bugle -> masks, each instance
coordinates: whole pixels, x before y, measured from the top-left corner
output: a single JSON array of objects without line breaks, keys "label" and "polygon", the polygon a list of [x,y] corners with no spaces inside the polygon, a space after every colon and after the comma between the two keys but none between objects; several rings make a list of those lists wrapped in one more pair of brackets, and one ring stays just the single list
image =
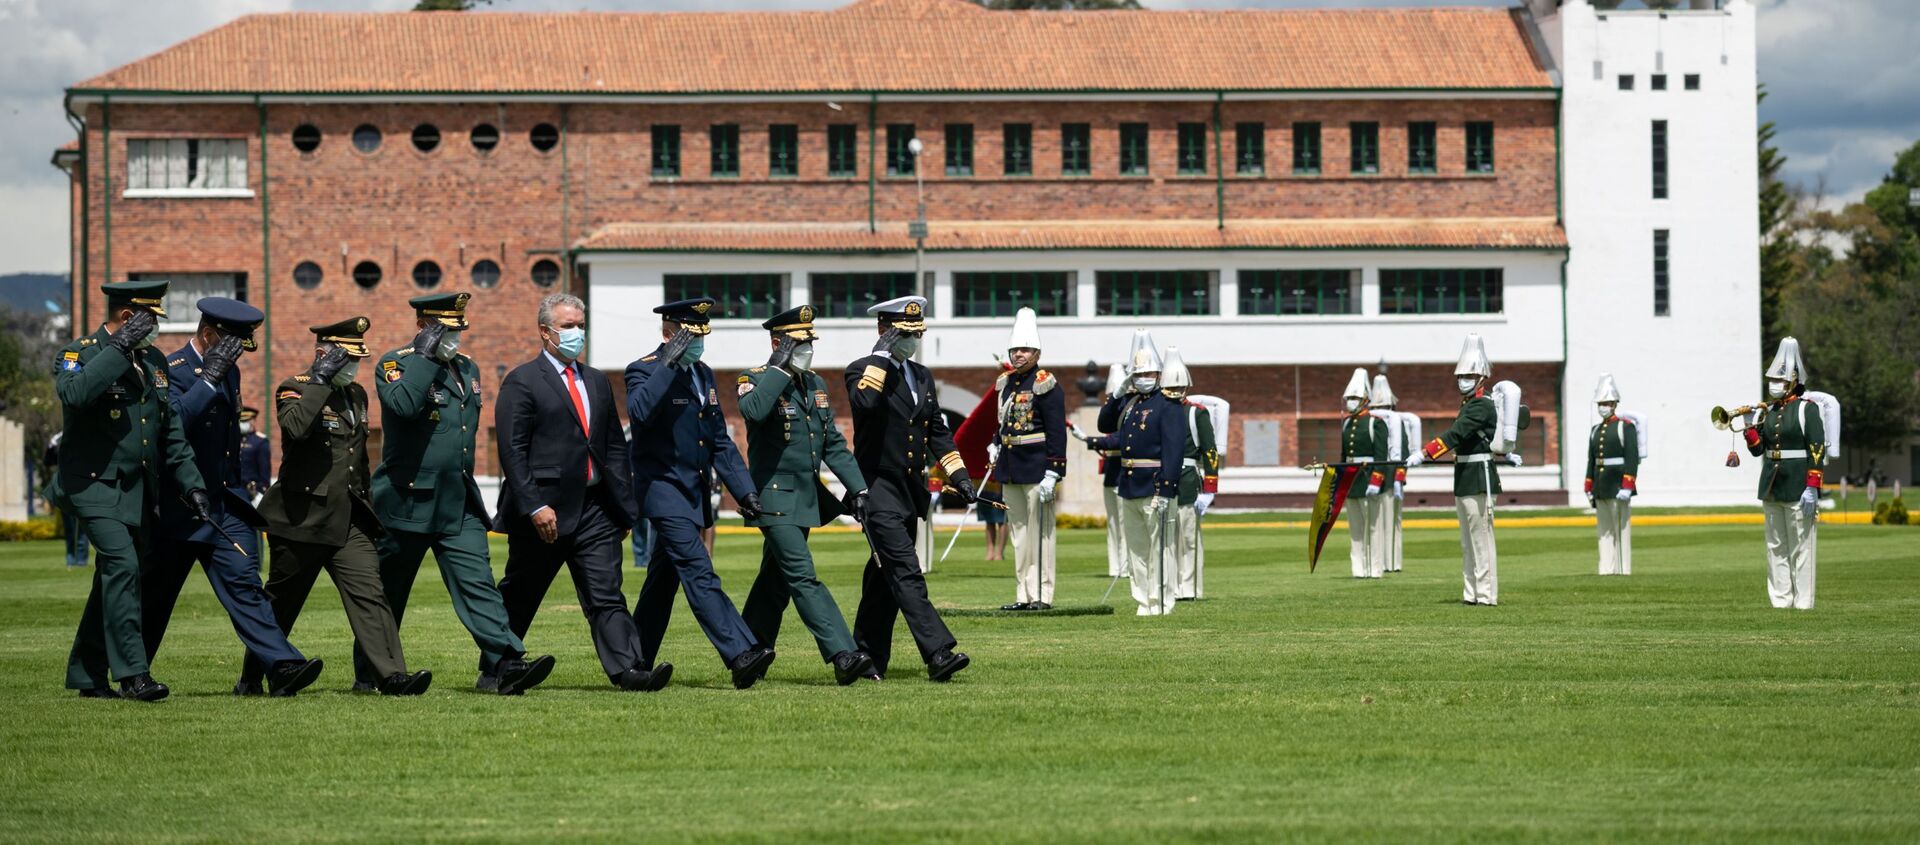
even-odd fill
[{"label": "bugle", "polygon": [[1715,406],[1710,413],[1710,418],[1714,426],[1721,430],[1740,431],[1750,427],[1751,423],[1747,416],[1755,410],[1755,406],[1746,405],[1730,410],[1721,406]]}]

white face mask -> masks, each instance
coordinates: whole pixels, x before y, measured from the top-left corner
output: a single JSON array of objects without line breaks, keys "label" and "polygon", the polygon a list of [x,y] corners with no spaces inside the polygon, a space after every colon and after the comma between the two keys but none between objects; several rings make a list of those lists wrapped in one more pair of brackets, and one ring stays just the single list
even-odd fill
[{"label": "white face mask", "polygon": [[354,382],[360,362],[356,359],[352,359],[335,374],[332,380],[333,386],[344,386]]},{"label": "white face mask", "polygon": [[1350,414],[1358,412],[1361,405],[1361,400],[1354,398],[1347,398],[1344,400],[1346,412]]},{"label": "white face mask", "polygon": [[1596,412],[1601,419],[1611,418],[1615,410],[1615,406],[1608,404],[1598,404],[1596,407]]},{"label": "white face mask", "polygon": [[239,431],[243,436],[251,434],[253,431],[253,424],[249,421],[243,421],[239,423]]},{"label": "white face mask", "polygon": [[1135,392],[1144,394],[1152,392],[1156,387],[1158,380],[1157,375],[1141,375],[1133,377],[1133,385]]},{"label": "white face mask", "polygon": [[1457,390],[1463,395],[1471,393],[1475,388],[1479,379],[1472,377],[1456,377]]},{"label": "white face mask", "polygon": [[447,332],[442,338],[438,346],[437,355],[444,360],[450,360],[456,355],[460,346],[460,334],[455,332]]},{"label": "white face mask", "polygon": [[813,358],[814,348],[811,343],[804,343],[795,347],[792,353],[791,362],[798,369],[809,369]]},{"label": "white face mask", "polygon": [[897,360],[905,360],[916,355],[921,346],[921,338],[917,336],[901,336],[895,342],[892,349],[893,355]]},{"label": "white face mask", "polygon": [[1782,380],[1769,380],[1767,388],[1769,397],[1775,399],[1783,398],[1787,392],[1787,383]]}]

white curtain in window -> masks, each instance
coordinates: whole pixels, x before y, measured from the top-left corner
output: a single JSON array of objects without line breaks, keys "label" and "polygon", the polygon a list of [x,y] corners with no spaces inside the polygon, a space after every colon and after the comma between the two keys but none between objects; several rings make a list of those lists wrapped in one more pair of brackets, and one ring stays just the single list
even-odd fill
[{"label": "white curtain in window", "polygon": [[187,139],[172,139],[164,142],[167,150],[167,162],[166,179],[153,187],[176,188],[183,188],[188,186],[188,175],[189,145]]},{"label": "white curtain in window", "polygon": [[127,144],[128,170],[128,189],[144,189],[149,187],[149,165],[150,155],[148,142],[141,140],[130,140]]},{"label": "white curtain in window", "polygon": [[226,159],[227,184],[228,188],[244,189],[248,187],[247,166],[248,146],[246,140],[229,140],[226,144],[227,148]]},{"label": "white curtain in window", "polygon": [[212,296],[235,297],[238,278],[232,273],[186,273],[182,274],[143,274],[142,278],[166,279],[170,282],[165,305],[168,315],[166,321],[170,323],[189,323],[197,325],[201,316],[196,303],[203,297]]}]

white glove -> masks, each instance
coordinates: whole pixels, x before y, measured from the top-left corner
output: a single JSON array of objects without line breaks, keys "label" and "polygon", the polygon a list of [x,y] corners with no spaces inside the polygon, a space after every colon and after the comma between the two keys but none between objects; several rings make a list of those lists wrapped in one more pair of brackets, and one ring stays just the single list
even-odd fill
[{"label": "white glove", "polygon": [[1595,497],[1588,495],[1587,497],[1588,505],[1589,509],[1595,509],[1597,506],[1596,502]]},{"label": "white glove", "polygon": [[1398,480],[1393,483],[1393,495],[1395,499],[1402,500],[1404,499],[1404,484]]},{"label": "white glove", "polygon": [[1068,427],[1068,433],[1074,438],[1083,442],[1089,438],[1076,424],[1069,422]]},{"label": "white glove", "polygon": [[1204,516],[1204,515],[1214,500],[1216,494],[1208,492],[1202,492],[1197,495],[1195,506],[1196,516]]},{"label": "white glove", "polygon": [[1000,451],[1000,447],[998,443],[989,443],[987,447],[987,451],[989,459],[989,463],[997,464]]},{"label": "white glove", "polygon": [[1799,507],[1803,515],[1810,519],[1817,516],[1820,493],[1819,488],[1807,487],[1800,496]]},{"label": "white glove", "polygon": [[1409,454],[1405,461],[1405,466],[1409,468],[1420,466],[1424,461],[1424,456],[1422,452],[1416,449]]},{"label": "white glove", "polygon": [[1364,495],[1368,497],[1375,497],[1380,493],[1382,488],[1379,484],[1370,484],[1366,487]]},{"label": "white glove", "polygon": [[1150,498],[1144,509],[1147,514],[1152,515],[1156,515],[1166,508],[1167,498],[1157,495]]},{"label": "white glove", "polygon": [[1616,499],[1620,501],[1629,501],[1633,496],[1633,491],[1623,487],[1616,494]]},{"label": "white glove", "polygon": [[1054,472],[1050,470],[1045,475],[1039,484],[1038,494],[1042,503],[1050,503],[1054,500],[1059,476]]},{"label": "white glove", "polygon": [[1523,465],[1523,460],[1521,454],[1516,452],[1511,452],[1506,455],[1507,461],[1514,467],[1519,467]]},{"label": "white glove", "polygon": [[941,491],[929,491],[930,501],[930,509],[937,509],[942,495]]}]

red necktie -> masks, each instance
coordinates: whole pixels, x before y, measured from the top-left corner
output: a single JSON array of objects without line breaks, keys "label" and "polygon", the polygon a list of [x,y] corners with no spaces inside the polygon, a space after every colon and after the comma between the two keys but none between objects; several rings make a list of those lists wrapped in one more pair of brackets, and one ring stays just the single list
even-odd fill
[{"label": "red necktie", "polygon": [[[580,421],[583,432],[587,437],[590,445],[590,431],[582,395],[574,375],[574,367],[570,365],[564,369],[569,391],[573,402],[577,417]],[[593,463],[590,452],[587,464],[587,479],[590,484],[594,479]]]}]

